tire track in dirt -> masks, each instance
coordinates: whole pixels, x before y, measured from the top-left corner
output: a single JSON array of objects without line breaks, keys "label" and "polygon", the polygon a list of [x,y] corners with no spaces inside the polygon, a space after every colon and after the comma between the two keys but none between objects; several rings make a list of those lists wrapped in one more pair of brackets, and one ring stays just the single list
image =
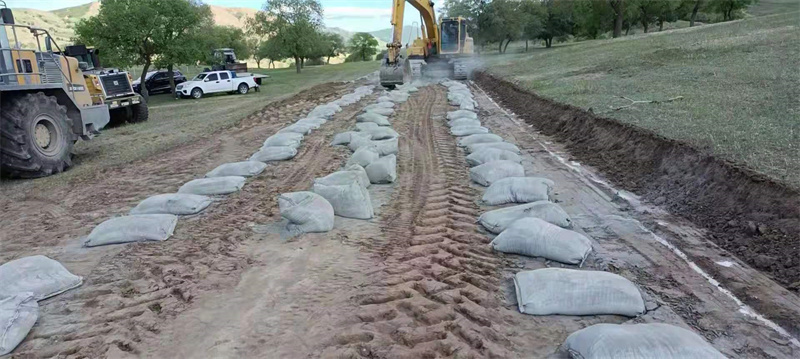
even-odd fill
[{"label": "tire track in dirt", "polygon": [[[363,105],[363,101],[345,108],[327,124],[307,137],[294,160],[269,165],[263,174],[250,180],[241,192],[223,198],[197,216],[183,217],[177,226],[175,236],[166,242],[130,244],[100,260],[98,265],[85,277],[85,284],[77,290],[68,292],[47,301],[37,327],[14,353],[36,357],[102,357],[114,351],[138,354],[141,350],[140,344],[149,340],[157,340],[163,324],[189,308],[199,295],[235,286],[242,272],[254,263],[253,257],[242,250],[242,243],[252,237],[251,224],[274,222],[279,215],[276,197],[279,193],[309,188],[311,179],[334,171],[344,162],[345,150],[324,150],[334,131],[350,122]],[[207,162],[217,162],[212,158],[229,157],[241,158],[243,154],[255,151],[263,140],[285,124],[270,122],[243,123],[231,135],[176,150],[198,154],[198,147],[206,147]],[[297,116],[308,111],[318,103],[300,98],[296,101],[284,101],[250,117],[251,121],[288,110]],[[334,99],[350,89],[340,88],[318,97],[317,101],[326,102]],[[165,158],[174,164],[181,156],[166,155],[150,165],[166,169]],[[120,171],[138,171],[140,177],[152,177],[153,173],[138,167]],[[226,150],[222,143],[235,144]],[[205,164],[203,171],[214,168]]]},{"label": "tire track in dirt", "polygon": [[402,134],[398,158],[399,183],[381,219],[385,239],[372,242],[369,249],[382,257],[383,266],[375,274],[376,280],[353,298],[358,304],[356,325],[334,337],[333,344],[364,357],[376,358],[505,357],[508,353],[502,347],[509,343],[493,327],[493,311],[501,305],[494,295],[499,285],[497,272],[503,263],[488,250],[486,237],[479,233],[475,221],[479,212],[474,202],[477,194],[469,186],[463,154],[442,122],[447,108],[444,89],[439,86],[424,87],[400,108],[395,119],[395,128]]}]

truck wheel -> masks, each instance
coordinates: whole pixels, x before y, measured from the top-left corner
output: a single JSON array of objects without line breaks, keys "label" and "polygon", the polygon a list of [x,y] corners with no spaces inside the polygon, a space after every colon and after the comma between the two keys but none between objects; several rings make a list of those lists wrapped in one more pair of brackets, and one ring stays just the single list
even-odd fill
[{"label": "truck wheel", "polygon": [[238,92],[241,94],[247,94],[249,90],[249,86],[245,83],[241,83],[238,87]]},{"label": "truck wheel", "polygon": [[195,99],[199,99],[203,96],[203,92],[202,89],[198,88],[194,88],[191,92],[191,97]]},{"label": "truck wheel", "polygon": [[56,98],[40,92],[10,99],[7,104],[3,103],[3,110],[1,115],[0,133],[3,139],[0,143],[0,173],[5,177],[28,178],[42,177],[61,172],[71,166],[71,151],[76,137],[72,131],[73,122],[67,117],[66,108],[58,104]]},{"label": "truck wheel", "polygon": [[129,123],[138,123],[147,121],[149,118],[149,110],[146,102],[143,101],[138,104],[131,106],[131,117],[127,119]]}]

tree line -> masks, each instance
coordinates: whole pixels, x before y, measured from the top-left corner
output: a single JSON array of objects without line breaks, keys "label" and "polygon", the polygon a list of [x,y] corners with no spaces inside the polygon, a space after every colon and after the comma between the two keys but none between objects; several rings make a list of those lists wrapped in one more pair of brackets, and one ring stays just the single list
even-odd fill
[{"label": "tree line", "polygon": [[[322,21],[322,8],[318,0],[267,0],[255,17],[246,20],[245,29],[215,25],[210,7],[199,0],[103,0],[98,14],[78,22],[75,26],[75,37],[72,42],[89,45],[99,49],[105,63],[111,66],[125,68],[137,65],[142,66],[141,82],[145,83],[146,75],[151,68],[166,69],[173,89],[175,85],[172,74],[175,66],[181,65],[213,64],[221,60],[214,57],[214,48],[232,48],[239,59],[254,59],[259,69],[263,60],[269,60],[268,66],[285,59],[293,59],[298,74],[309,60],[320,64],[329,62],[330,58],[349,52],[349,61],[363,61],[371,59],[377,52],[377,41],[368,33],[358,33],[346,44],[341,35],[325,32]],[[142,96],[148,97],[146,86],[141,86]]]},{"label": "tree line", "polygon": [[632,28],[640,27],[645,34],[657,27],[659,31],[663,30],[664,24],[680,20],[689,20],[689,26],[694,26],[701,15],[703,21],[728,21],[742,16],[744,8],[759,0],[490,0],[446,0],[441,15],[454,17],[460,16],[470,20],[470,33],[478,45],[496,44],[499,52],[504,52],[511,41],[526,41],[526,52],[530,41],[541,41],[545,47],[551,47],[553,40],[564,41],[571,39],[596,39],[610,33],[611,37],[615,38],[629,34]]}]

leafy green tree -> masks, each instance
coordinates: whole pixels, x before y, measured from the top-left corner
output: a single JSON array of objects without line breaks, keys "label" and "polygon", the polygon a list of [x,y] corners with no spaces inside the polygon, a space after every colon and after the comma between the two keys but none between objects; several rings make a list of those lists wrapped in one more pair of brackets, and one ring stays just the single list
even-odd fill
[{"label": "leafy green tree", "polygon": [[271,65],[274,69],[274,62],[283,60],[288,57],[283,51],[282,43],[275,39],[269,39],[262,42],[258,48],[257,52],[259,56],[263,59],[269,60],[267,67],[269,68]]},{"label": "leafy green tree", "polygon": [[221,60],[214,57],[214,50],[222,48],[231,48],[239,61],[252,57],[252,49],[248,39],[244,31],[238,28],[227,26],[214,25],[203,30],[203,39],[205,54],[204,58],[206,63],[215,64]]},{"label": "leafy green tree", "polygon": [[478,25],[478,18],[486,4],[486,0],[447,0],[439,9],[440,17],[461,17],[467,20],[467,31],[477,44],[481,44],[485,43]]},{"label": "leafy green tree", "polygon": [[326,33],[323,38],[324,46],[324,57],[326,57],[326,64],[329,64],[331,57],[335,57],[340,55],[345,52],[346,48],[344,40],[342,36],[338,34],[330,33]]},{"label": "leafy green tree", "polygon": [[498,43],[498,52],[504,53],[509,43],[522,37],[526,18],[519,8],[520,2],[513,0],[494,0],[486,5],[479,16],[478,25],[481,30],[483,40],[490,43]]},{"label": "leafy green tree", "polygon": [[544,30],[544,21],[546,17],[546,9],[538,2],[527,0],[520,3],[519,8],[522,18],[522,33],[521,37],[525,39],[525,51],[527,52],[529,48],[529,40],[539,39]]},{"label": "leafy green tree", "polygon": [[[189,35],[210,16],[210,11],[198,1],[190,0],[104,0],[97,15],[79,21],[75,26],[76,41],[101,49],[108,62],[120,67],[139,65],[143,67],[141,79],[143,84],[147,73],[155,60],[165,57],[160,63],[169,66],[176,63],[187,62],[197,55],[196,49],[185,42]],[[142,86],[142,96],[147,100],[148,94],[146,87]]]},{"label": "leafy green tree", "polygon": [[685,11],[690,12],[690,22],[689,26],[692,27],[694,26],[695,22],[698,12],[706,6],[706,0],[683,0],[680,5],[681,8],[686,9]]},{"label": "leafy green tree", "polygon": [[541,32],[538,37],[543,40],[547,48],[551,47],[554,38],[562,38],[572,33],[574,26],[572,16],[572,5],[570,0],[544,0],[541,4],[544,15],[543,27]]},{"label": "leafy green tree", "polygon": [[575,27],[575,35],[586,38],[593,39],[597,38],[602,34],[614,28],[617,16],[614,10],[607,1],[583,0],[575,0],[573,4]]},{"label": "leafy green tree", "polygon": [[720,13],[723,17],[723,21],[733,20],[741,10],[758,1],[759,0],[708,0],[708,9],[713,12]]},{"label": "leafy green tree", "polygon": [[368,61],[373,58],[378,51],[377,47],[379,42],[371,34],[363,32],[359,32],[352,37],[348,43],[348,48],[354,61]]},{"label": "leafy green tree", "polygon": [[297,73],[301,72],[303,60],[315,51],[318,44],[318,35],[322,22],[322,8],[318,0],[267,0],[260,11],[252,18],[248,20],[247,24],[250,31],[259,36],[265,36],[280,43],[281,52],[294,60]]}]

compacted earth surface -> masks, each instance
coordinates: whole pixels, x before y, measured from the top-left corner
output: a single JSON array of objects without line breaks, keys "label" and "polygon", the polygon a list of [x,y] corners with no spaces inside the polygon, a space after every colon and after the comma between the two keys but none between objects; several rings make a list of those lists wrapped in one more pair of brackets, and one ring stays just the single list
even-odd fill
[{"label": "compacted earth surface", "polygon": [[[372,220],[337,218],[333,232],[284,237],[276,198],[282,193],[309,189],[314,180],[342,168],[350,153],[348,148],[329,146],[334,134],[352,129],[362,108],[376,100],[379,90],[337,113],[331,121],[306,137],[295,159],[271,165],[236,194],[222,197],[201,214],[181,219],[173,237],[164,242],[83,248],[80,239],[106,218],[124,214],[149,195],[171,192],[222,163],[243,160],[259,148],[263,140],[318,105],[329,102],[365,83],[325,84],[263,108],[234,127],[165,152],[159,156],[113,168],[81,182],[34,191],[22,182],[3,183],[0,263],[32,254],[48,255],[85,280],[81,287],[40,302],[40,320],[11,357],[114,358],[190,358],[213,357],[303,358],[554,358],[568,334],[596,323],[669,323],[693,330],[730,358],[791,358],[800,356],[797,324],[800,320],[800,299],[707,238],[705,229],[609,184],[598,171],[573,159],[565,147],[500,106],[477,84],[470,85],[478,103],[480,119],[487,128],[520,147],[527,175],[549,178],[555,182],[555,200],[571,215],[576,229],[591,238],[594,250],[582,268],[614,272],[636,283],[646,300],[647,313],[635,318],[616,316],[530,316],[518,312],[512,277],[518,271],[549,267],[574,267],[544,260],[494,252],[487,246],[493,237],[476,223],[477,216],[493,207],[481,204],[482,188],[470,181],[465,155],[445,124],[446,112],[456,109],[447,103],[447,88],[437,84],[424,86],[395,108],[391,125],[400,134],[396,183],[369,187],[376,214]],[[713,278],[721,273],[762,290],[758,309]],[[775,308],[762,316],[761,307]]]}]

